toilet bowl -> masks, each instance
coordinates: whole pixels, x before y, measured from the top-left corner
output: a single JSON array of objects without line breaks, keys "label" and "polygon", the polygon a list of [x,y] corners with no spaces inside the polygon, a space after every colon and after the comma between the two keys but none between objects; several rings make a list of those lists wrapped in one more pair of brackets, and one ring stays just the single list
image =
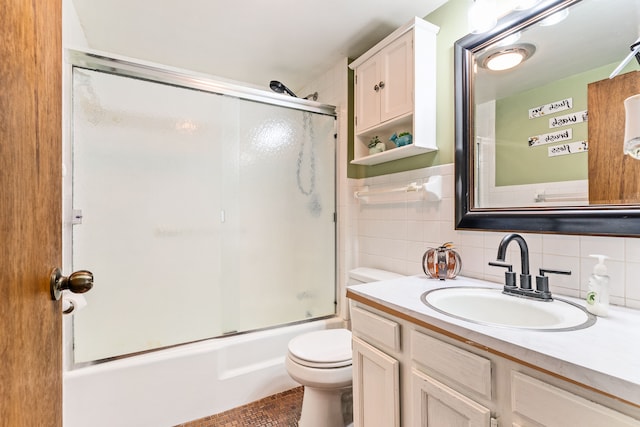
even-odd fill
[{"label": "toilet bowl", "polygon": [[[304,392],[301,416],[298,425],[300,427],[328,427],[345,426],[345,417],[343,413],[343,394],[349,391],[352,385],[352,359],[351,332],[347,329],[340,328],[309,332],[293,338],[289,343],[285,365],[288,373],[296,381],[304,386]],[[380,270],[367,268],[358,268],[350,272],[348,286],[356,284],[402,277],[398,274]]]}]

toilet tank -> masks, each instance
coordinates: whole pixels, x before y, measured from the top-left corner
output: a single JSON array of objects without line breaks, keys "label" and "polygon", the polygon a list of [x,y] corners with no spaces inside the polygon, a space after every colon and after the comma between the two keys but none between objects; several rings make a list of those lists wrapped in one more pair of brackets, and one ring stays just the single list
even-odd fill
[{"label": "toilet tank", "polygon": [[347,287],[358,284],[393,279],[397,278],[406,277],[400,274],[378,269],[365,267],[360,267],[349,271],[349,279],[347,283]]},{"label": "toilet tank", "polygon": [[[359,284],[399,278],[406,276],[400,274],[379,269],[364,267],[360,267],[349,271],[349,278],[346,286],[348,287]],[[350,321],[350,309],[349,302],[347,299],[347,306],[345,318],[345,321]]]}]

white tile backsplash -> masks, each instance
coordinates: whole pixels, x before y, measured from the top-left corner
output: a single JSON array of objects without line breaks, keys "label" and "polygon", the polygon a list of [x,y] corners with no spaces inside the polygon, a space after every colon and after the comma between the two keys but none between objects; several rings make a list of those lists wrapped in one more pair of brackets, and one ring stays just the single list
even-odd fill
[{"label": "white tile backsplash", "polygon": [[624,259],[628,262],[633,262],[635,263],[640,262],[640,239],[626,238],[625,241],[626,258]]},{"label": "white tile backsplash", "polygon": [[557,235],[544,235],[544,241],[542,250],[546,253],[551,255],[553,254],[557,255],[580,256],[580,243],[579,239],[573,236]]},{"label": "white tile backsplash", "polygon": [[[424,183],[431,176],[440,174],[443,178],[443,199],[436,202],[408,197],[399,202],[397,198],[377,197],[375,202],[353,201],[348,221],[354,231],[348,238],[355,240],[351,247],[356,248],[350,262],[346,262],[350,267],[365,266],[385,269],[407,275],[422,274],[421,257],[426,250],[452,240],[463,261],[462,275],[502,283],[504,279],[504,268],[490,267],[487,262],[495,260],[499,242],[508,233],[454,230],[454,166],[450,164],[364,179],[349,179],[347,194],[366,186],[372,191],[403,186],[415,181]],[[640,309],[640,239],[630,238],[543,234],[522,234],[528,245],[530,257],[530,271],[534,287],[539,268],[570,270],[571,276],[549,274],[551,291],[557,295],[580,297],[586,296],[588,279],[596,262],[589,254],[597,253],[611,257],[607,262],[609,268],[611,303]],[[517,244],[511,244],[508,251],[508,260],[513,263],[515,271],[520,272],[520,253]]]},{"label": "white tile backsplash", "polygon": [[[580,240],[580,253],[581,257],[588,257],[592,254],[599,254],[606,255],[611,260],[625,261],[625,248],[624,239],[613,239],[605,237],[595,237],[583,236]],[[594,263],[598,262],[596,258],[592,258]]]},{"label": "white tile backsplash", "polygon": [[625,279],[626,283],[635,283],[635,286],[631,285],[632,286],[627,285],[625,289],[626,294],[624,295],[628,299],[634,300],[640,305],[640,283],[638,283],[638,278],[640,278],[640,263],[631,262],[627,262],[625,266]]}]

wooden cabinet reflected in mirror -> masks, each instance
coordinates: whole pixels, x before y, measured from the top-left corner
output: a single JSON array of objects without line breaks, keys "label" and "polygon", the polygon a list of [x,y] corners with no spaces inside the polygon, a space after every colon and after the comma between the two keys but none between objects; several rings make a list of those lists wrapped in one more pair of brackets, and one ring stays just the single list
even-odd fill
[{"label": "wooden cabinet reflected in mirror", "polygon": [[616,76],[612,79],[605,79],[588,85],[588,108],[589,112],[588,131],[589,145],[588,160],[589,182],[589,204],[637,204],[640,200],[640,161],[624,154],[622,147],[624,139],[625,119],[624,99],[640,93],[640,70]]}]

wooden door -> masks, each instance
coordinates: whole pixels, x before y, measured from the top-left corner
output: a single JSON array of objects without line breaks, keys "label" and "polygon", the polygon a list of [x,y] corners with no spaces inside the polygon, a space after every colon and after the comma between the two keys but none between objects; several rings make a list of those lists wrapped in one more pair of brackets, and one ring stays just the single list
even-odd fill
[{"label": "wooden door", "polygon": [[61,265],[61,2],[57,0],[38,1],[10,0],[3,2],[0,23],[0,223],[1,230],[0,291],[2,302],[0,309],[0,425],[10,427],[33,426],[62,426],[62,374],[61,319],[60,302],[52,302],[49,292],[49,274],[52,268]]},{"label": "wooden door", "polygon": [[623,145],[625,126],[625,110],[623,102],[627,97],[640,93],[640,70],[617,76],[613,79],[607,79],[592,83],[588,85],[588,158],[589,200],[590,204],[640,204],[640,161],[623,154]]}]

